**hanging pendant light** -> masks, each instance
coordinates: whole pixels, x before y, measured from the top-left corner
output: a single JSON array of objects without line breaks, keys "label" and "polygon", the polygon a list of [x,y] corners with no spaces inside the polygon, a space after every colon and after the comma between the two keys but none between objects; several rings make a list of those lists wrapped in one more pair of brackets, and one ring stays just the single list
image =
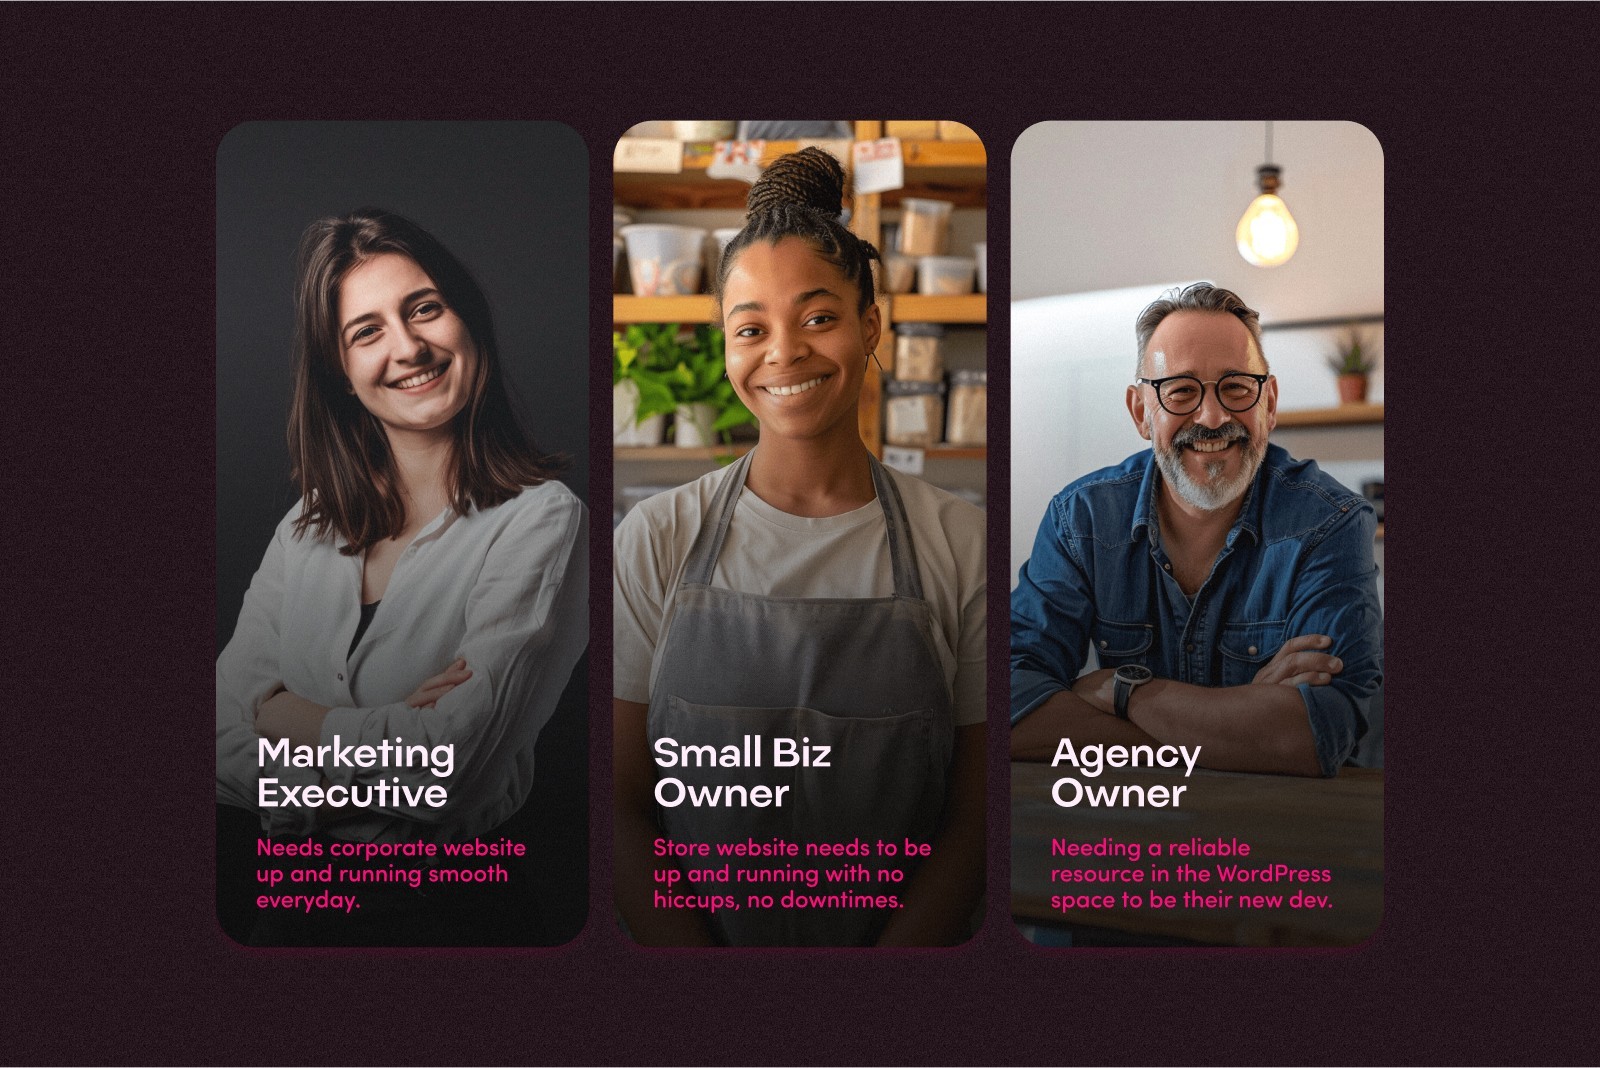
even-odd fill
[{"label": "hanging pendant light", "polygon": [[1236,240],[1238,251],[1245,260],[1256,266],[1275,267],[1287,262],[1295,253],[1299,241],[1298,227],[1286,204],[1276,193],[1280,183],[1281,169],[1271,162],[1271,121],[1266,123],[1266,161],[1257,171],[1260,194],[1251,202],[1236,226]]}]

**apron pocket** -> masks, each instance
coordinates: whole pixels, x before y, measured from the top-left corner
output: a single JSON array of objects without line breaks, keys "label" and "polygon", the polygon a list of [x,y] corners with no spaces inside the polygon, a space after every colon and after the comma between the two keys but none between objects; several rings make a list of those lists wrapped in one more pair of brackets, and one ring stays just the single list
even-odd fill
[{"label": "apron pocket", "polygon": [[[927,709],[874,715],[843,715],[802,707],[771,708],[699,705],[671,695],[650,716],[649,731],[658,784],[669,777],[683,783],[682,800],[676,786],[657,793],[665,824],[676,834],[689,833],[705,841],[733,841],[777,835],[799,841],[848,841],[854,838],[931,837],[943,806],[946,774],[953,747],[953,722]],[[769,787],[776,797],[769,807],[745,802],[758,784]],[[708,792],[719,785],[725,788],[719,796]]]}]

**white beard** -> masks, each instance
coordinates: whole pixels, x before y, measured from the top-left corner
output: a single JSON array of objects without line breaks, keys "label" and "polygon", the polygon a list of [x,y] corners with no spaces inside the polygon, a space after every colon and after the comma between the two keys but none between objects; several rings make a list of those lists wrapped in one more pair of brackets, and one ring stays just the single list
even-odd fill
[{"label": "white beard", "polygon": [[1223,477],[1225,461],[1205,462],[1207,482],[1201,483],[1192,478],[1184,466],[1181,446],[1175,444],[1165,447],[1155,443],[1152,419],[1147,419],[1158,469],[1179,497],[1191,506],[1204,511],[1216,511],[1228,506],[1240,498],[1254,480],[1264,456],[1265,442],[1250,438],[1240,445],[1243,460],[1239,473],[1231,478]]}]

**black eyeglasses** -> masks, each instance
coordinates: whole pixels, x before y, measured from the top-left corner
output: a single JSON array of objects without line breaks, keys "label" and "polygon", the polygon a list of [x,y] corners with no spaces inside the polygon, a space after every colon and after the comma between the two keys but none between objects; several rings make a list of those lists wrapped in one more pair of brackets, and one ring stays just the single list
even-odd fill
[{"label": "black eyeglasses", "polygon": [[1171,376],[1158,379],[1138,378],[1137,381],[1155,388],[1161,407],[1172,415],[1186,415],[1196,411],[1202,405],[1206,386],[1213,386],[1220,404],[1228,411],[1238,413],[1250,410],[1258,403],[1262,393],[1262,387],[1271,375],[1234,372],[1210,382],[1188,375]]}]

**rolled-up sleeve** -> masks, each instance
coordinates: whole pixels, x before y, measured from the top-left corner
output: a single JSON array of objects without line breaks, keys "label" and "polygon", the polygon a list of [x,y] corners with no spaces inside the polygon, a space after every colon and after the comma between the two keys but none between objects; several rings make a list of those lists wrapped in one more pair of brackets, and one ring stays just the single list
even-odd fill
[{"label": "rolled-up sleeve", "polygon": [[1331,638],[1331,653],[1343,660],[1343,668],[1327,686],[1300,685],[1299,690],[1305,703],[1323,776],[1335,775],[1366,731],[1370,703],[1381,687],[1383,667],[1382,616],[1377,589],[1378,570],[1372,553],[1377,521],[1370,505],[1360,504],[1337,520],[1328,534],[1310,550],[1299,575],[1288,631],[1289,635],[1324,634]]},{"label": "rolled-up sleeve", "polygon": [[1021,566],[1018,583],[1012,594],[1010,678],[1011,722],[1017,723],[1055,693],[1069,688],[1083,669],[1093,611],[1092,587],[1067,531],[1062,500],[1058,497],[1050,503],[1038,530],[1031,557]]},{"label": "rolled-up sleeve", "polygon": [[582,504],[569,493],[543,494],[535,506],[523,507],[490,546],[468,598],[464,633],[459,651],[473,675],[439,699],[433,708],[414,709],[403,701],[370,708],[334,707],[324,717],[322,745],[379,746],[384,742],[453,747],[453,766],[447,778],[436,775],[431,764],[366,768],[338,765],[323,768],[330,783],[345,786],[385,779],[413,788],[441,783],[450,790],[445,808],[405,804],[374,806],[370,810],[424,823],[463,822],[463,814],[492,809],[508,816],[524,799],[512,785],[520,761],[530,771],[534,744],[587,642],[587,518]]}]

